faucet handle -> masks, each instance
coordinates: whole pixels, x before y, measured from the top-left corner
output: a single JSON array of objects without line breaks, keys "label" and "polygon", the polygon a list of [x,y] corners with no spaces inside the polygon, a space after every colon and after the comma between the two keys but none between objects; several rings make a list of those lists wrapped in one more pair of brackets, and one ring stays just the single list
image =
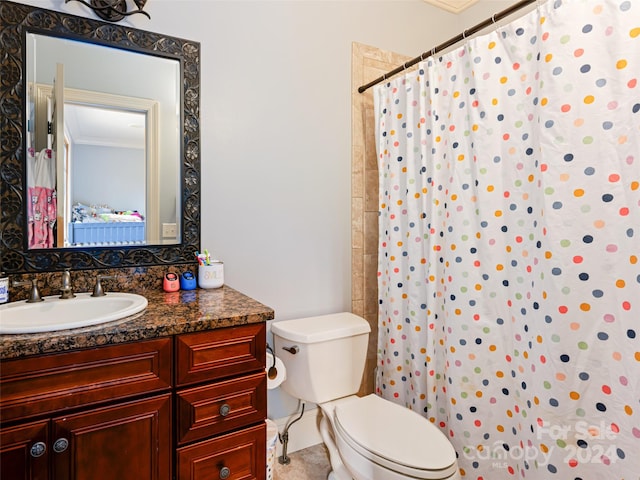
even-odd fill
[{"label": "faucet handle", "polygon": [[102,286],[101,281],[101,280],[114,279],[117,277],[115,276],[101,275],[97,275],[96,279],[96,283],[93,292],[91,296],[94,297],[100,297],[106,295]]},{"label": "faucet handle", "polygon": [[16,286],[31,285],[30,294],[29,299],[25,302],[30,303],[34,303],[39,302],[44,300],[40,294],[37,282],[37,278],[35,277],[30,280],[24,281],[14,281],[11,285]]}]

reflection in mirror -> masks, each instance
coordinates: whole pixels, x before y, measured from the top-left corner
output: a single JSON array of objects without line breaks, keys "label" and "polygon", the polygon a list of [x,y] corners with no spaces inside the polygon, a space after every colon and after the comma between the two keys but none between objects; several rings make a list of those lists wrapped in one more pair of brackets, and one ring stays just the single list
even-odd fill
[{"label": "reflection in mirror", "polygon": [[[180,70],[178,61],[38,34],[28,33],[27,38],[27,149],[30,159],[26,182],[30,189],[28,212],[29,248],[82,247],[121,245],[174,244],[180,242],[179,221],[177,214],[180,210],[180,128]],[[44,178],[38,173],[52,169],[52,173]],[[111,67],[118,61],[119,69]]]},{"label": "reflection in mirror", "polygon": [[[70,103],[66,101],[64,115],[66,146],[64,169],[69,172],[69,181],[65,190],[64,217],[70,219],[64,235],[64,246],[79,246],[100,240],[99,236],[106,238],[111,233],[111,241],[127,241],[132,243],[157,242],[152,228],[145,232],[149,225],[146,219],[151,209],[147,207],[144,191],[138,187],[145,184],[145,141],[146,115],[141,112],[133,112],[90,105]],[[91,200],[101,198],[101,204]],[[59,210],[63,199],[58,199]],[[156,210],[152,217],[157,216],[157,204]],[[114,237],[117,232],[121,238]]]}]

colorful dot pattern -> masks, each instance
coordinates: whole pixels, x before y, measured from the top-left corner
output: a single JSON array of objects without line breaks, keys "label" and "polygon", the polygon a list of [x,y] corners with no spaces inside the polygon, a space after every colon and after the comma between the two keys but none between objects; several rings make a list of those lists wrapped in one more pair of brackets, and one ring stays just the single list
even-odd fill
[{"label": "colorful dot pattern", "polygon": [[640,474],[640,85],[640,0],[550,0],[533,11],[438,58],[429,57],[414,70],[375,88],[380,187],[378,394],[421,413],[445,432],[457,451],[462,478],[480,480],[525,479],[638,479]]}]

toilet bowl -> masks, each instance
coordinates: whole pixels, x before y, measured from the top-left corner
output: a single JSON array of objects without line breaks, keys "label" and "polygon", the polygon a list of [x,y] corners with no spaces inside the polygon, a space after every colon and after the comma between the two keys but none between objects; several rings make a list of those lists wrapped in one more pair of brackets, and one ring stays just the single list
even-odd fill
[{"label": "toilet bowl", "polygon": [[332,469],[329,480],[460,480],[455,450],[444,434],[428,420],[415,412],[373,394],[362,397],[357,396],[364,368],[370,328],[366,320],[350,313],[341,313],[272,323],[271,329],[274,336],[274,345],[287,370],[287,378],[280,387],[289,394],[302,400],[318,404],[322,413],[320,432],[329,452]]},{"label": "toilet bowl", "polygon": [[332,425],[333,438],[341,459],[350,475],[354,480],[403,480],[410,479],[433,480],[460,480],[454,449],[444,434],[428,421],[413,411],[371,394],[364,397],[352,396],[319,405],[324,416]]}]

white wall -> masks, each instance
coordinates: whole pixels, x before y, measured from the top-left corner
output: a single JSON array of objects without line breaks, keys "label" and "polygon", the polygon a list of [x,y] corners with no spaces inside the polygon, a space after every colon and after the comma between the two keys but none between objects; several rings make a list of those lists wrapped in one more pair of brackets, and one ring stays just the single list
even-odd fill
[{"label": "white wall", "polygon": [[135,186],[145,181],[145,169],[144,152],[138,149],[85,145],[74,145],[71,178],[71,203],[81,202],[86,205],[107,205],[115,210],[138,210],[142,215],[146,215],[145,205],[146,199],[144,192]]},{"label": "white wall", "polygon": [[506,2],[479,5],[460,18],[419,1],[183,1],[175,4],[195,13],[190,21],[175,23],[175,8],[168,8],[169,2],[149,1],[152,17],[149,27],[202,42],[202,176],[203,180],[202,243],[225,261],[227,283],[274,308],[278,320],[350,309],[350,123],[351,43],[355,41],[414,56],[505,7]]},{"label": "white wall", "polygon": [[[414,57],[511,5],[517,0],[481,1],[459,16],[452,14],[419,0],[261,0],[149,0],[146,8],[152,20],[137,14],[120,23],[201,42],[202,59],[201,135],[202,139],[202,245],[225,261],[225,280],[231,286],[274,308],[278,320],[348,310],[350,306],[350,265],[351,45],[354,41]],[[26,0],[22,2],[85,16],[93,15],[77,1],[66,4],[61,0]],[[278,417],[292,399],[274,400],[275,392],[270,392],[270,417]]]}]

